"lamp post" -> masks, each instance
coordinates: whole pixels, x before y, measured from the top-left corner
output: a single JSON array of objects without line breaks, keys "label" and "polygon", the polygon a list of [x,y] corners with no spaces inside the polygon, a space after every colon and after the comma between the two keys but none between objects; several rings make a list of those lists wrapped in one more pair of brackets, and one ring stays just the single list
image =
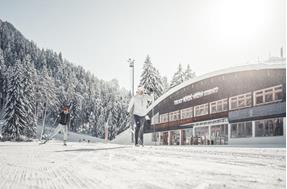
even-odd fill
[{"label": "lamp post", "polygon": [[132,85],[132,88],[131,95],[134,96],[134,64],[135,60],[133,60],[130,58],[128,59],[129,65],[130,69],[131,67],[132,77],[132,83],[131,81]]},{"label": "lamp post", "polygon": [[[129,66],[131,69],[131,77],[132,75],[131,81],[132,79],[131,83],[132,85],[131,90],[131,94],[133,98],[134,94],[134,65],[135,61],[133,58],[133,61],[130,57],[128,60]],[[130,122],[131,126],[130,124],[131,130],[131,143],[135,142],[134,141],[134,124],[133,117]]]}]

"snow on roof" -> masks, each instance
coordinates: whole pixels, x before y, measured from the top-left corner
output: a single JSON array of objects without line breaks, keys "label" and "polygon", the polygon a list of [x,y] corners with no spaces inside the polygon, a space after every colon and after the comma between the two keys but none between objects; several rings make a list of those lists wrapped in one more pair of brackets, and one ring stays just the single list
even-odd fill
[{"label": "snow on roof", "polygon": [[286,65],[284,60],[284,63],[276,64],[265,63],[248,65],[239,66],[223,69],[205,74],[202,75],[186,81],[172,88],[168,91],[162,95],[152,104],[148,107],[147,112],[147,113],[153,109],[151,108],[153,108],[163,100],[172,94],[185,87],[192,84],[205,79],[221,75],[226,74],[244,71],[256,70],[273,69],[286,69]]}]

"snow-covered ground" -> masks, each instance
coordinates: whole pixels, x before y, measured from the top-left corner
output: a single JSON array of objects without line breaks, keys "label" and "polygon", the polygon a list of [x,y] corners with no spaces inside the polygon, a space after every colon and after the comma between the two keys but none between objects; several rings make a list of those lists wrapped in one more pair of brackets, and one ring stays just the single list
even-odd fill
[{"label": "snow-covered ground", "polygon": [[39,145],[35,142],[27,143],[20,143],[4,142],[0,143],[0,188],[15,188],[19,189],[32,188],[51,188],[55,189],[66,188],[97,188],[138,189],[169,188],[173,189],[178,188],[248,188],[254,189],[263,188],[285,188],[286,183],[285,174],[286,169],[285,158],[285,148],[250,148],[194,146],[155,146],[135,147],[128,145],[107,144],[99,143],[69,143],[66,147],[62,145],[62,142],[52,141],[44,145]]},{"label": "snow-covered ground", "polygon": [[[89,135],[77,133],[69,131],[68,134],[68,141],[71,142],[87,141],[94,142],[104,142],[104,139],[97,138]],[[55,128],[56,127],[52,127],[46,126],[46,129],[44,134],[46,134],[50,136],[53,135]],[[42,127],[38,125],[37,130],[37,137],[39,140],[42,131]],[[54,139],[63,140],[63,135],[62,133],[58,133],[54,138]]]}]

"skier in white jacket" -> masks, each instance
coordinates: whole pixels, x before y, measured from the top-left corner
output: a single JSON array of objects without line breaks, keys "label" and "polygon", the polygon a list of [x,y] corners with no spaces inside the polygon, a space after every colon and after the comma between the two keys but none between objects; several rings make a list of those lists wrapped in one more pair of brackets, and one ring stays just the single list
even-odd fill
[{"label": "skier in white jacket", "polygon": [[153,102],[153,95],[149,96],[151,95],[144,94],[144,89],[143,87],[139,87],[137,90],[136,95],[133,97],[132,98],[129,104],[128,111],[129,113],[133,114],[134,119],[136,124],[135,133],[135,146],[138,146],[138,137],[140,137],[141,144],[143,147],[143,140],[144,126],[146,113],[148,105],[149,102]]}]

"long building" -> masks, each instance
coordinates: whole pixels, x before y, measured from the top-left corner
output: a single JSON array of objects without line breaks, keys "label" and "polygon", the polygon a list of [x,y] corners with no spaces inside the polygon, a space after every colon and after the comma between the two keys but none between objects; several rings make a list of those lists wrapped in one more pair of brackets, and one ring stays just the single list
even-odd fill
[{"label": "long building", "polygon": [[222,144],[229,145],[252,145],[257,144],[280,145],[285,146],[286,140],[286,68],[285,59],[277,61],[258,64],[235,67],[222,70],[203,75],[187,81],[171,89],[156,100],[148,109],[148,114],[151,119],[150,124],[145,125],[145,144],[172,145],[195,145],[202,144],[211,145],[213,144],[218,145]]}]

